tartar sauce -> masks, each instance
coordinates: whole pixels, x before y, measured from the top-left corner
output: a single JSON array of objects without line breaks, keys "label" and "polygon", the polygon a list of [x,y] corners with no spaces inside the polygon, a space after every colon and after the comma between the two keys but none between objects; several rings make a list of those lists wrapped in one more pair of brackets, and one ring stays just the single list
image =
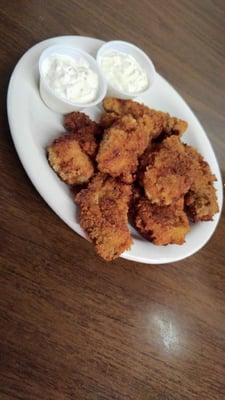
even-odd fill
[{"label": "tartar sauce", "polygon": [[43,61],[42,68],[43,77],[44,77],[48,85],[54,92],[57,95],[64,100],[72,102],[84,104],[92,101],[96,98],[99,82],[97,74],[91,69],[88,62],[84,58],[80,58],[78,62],[70,56],[58,54],[53,54]]},{"label": "tartar sauce", "polygon": [[148,78],[146,73],[139,64],[134,57],[128,54],[114,50],[110,50],[101,56],[100,61],[101,68],[110,84],[115,88],[123,92],[132,93],[137,93],[147,89],[148,85]]}]

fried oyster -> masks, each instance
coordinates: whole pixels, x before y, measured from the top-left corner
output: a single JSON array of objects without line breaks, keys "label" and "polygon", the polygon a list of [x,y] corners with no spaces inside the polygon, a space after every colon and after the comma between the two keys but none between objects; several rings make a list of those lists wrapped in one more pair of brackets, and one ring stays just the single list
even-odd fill
[{"label": "fried oyster", "polygon": [[212,173],[208,164],[203,158],[193,147],[186,145],[186,153],[191,157],[193,164],[194,178],[191,185],[190,189],[185,197],[185,209],[188,215],[192,222],[205,221],[212,220],[213,216],[219,211],[214,183],[216,179],[215,175]]},{"label": "fried oyster", "polygon": [[67,114],[64,118],[64,125],[67,131],[74,134],[74,136],[79,144],[81,148],[86,154],[92,158],[94,158],[96,154],[98,147],[98,142],[101,135],[101,129],[99,125],[95,122],[91,120],[88,116],[83,113],[79,112],[74,112]]},{"label": "fried oyster", "polygon": [[82,150],[78,142],[73,134],[64,134],[55,140],[47,149],[47,154],[49,163],[54,170],[63,181],[69,185],[80,184],[87,182],[94,173],[94,169],[91,161],[87,154]]},{"label": "fried oyster", "polygon": [[125,100],[114,98],[108,97],[103,100],[103,106],[106,113],[102,118],[101,122],[103,126],[110,127],[110,121],[115,122],[120,116],[129,114],[133,116],[133,118],[137,119],[144,116],[144,115],[148,115],[149,120],[151,117],[152,124],[152,128],[151,135],[156,137],[163,134],[163,138],[164,137],[172,135],[176,135],[181,136],[186,130],[188,125],[186,121],[179,119],[175,117],[171,117],[168,113],[152,109],[144,105],[139,103],[132,100]]},{"label": "fried oyster", "polygon": [[49,163],[62,180],[71,186],[74,199],[80,210],[80,223],[94,245],[97,253],[106,261],[114,260],[131,247],[132,240],[128,225],[128,213],[136,229],[149,241],[156,245],[183,244],[190,229],[189,220],[194,222],[211,220],[218,209],[216,194],[214,183],[216,179],[207,163],[195,149],[181,141],[181,137],[187,128],[186,122],[167,113],[155,110],[131,100],[124,100],[113,98],[104,98],[103,105],[105,111],[98,124],[83,113],[77,111],[64,116],[64,125],[67,132],[54,141],[47,149],[47,154]]},{"label": "fried oyster", "polygon": [[185,236],[190,229],[188,218],[183,209],[184,205],[184,199],[181,198],[170,206],[161,206],[151,203],[146,197],[142,197],[136,201],[135,208],[135,219],[134,221],[136,229],[148,240],[157,245],[162,245],[175,244],[182,245],[185,241]]},{"label": "fried oyster", "polygon": [[149,144],[151,128],[151,124],[145,116],[138,118],[137,120],[130,115],[124,115],[114,123],[111,127],[107,129],[100,144],[98,153],[96,159],[99,171],[106,173],[113,177],[120,177],[123,182],[127,183],[131,183],[134,179],[138,164],[138,159]]},{"label": "fried oyster", "polygon": [[130,248],[132,241],[130,232],[128,228],[128,209],[131,196],[131,186],[123,183],[115,179],[104,174],[99,173],[92,178],[86,189],[81,190],[75,197],[75,202],[80,208],[80,224],[94,244],[97,253],[105,260],[110,261],[120,256],[121,253]]},{"label": "fried oyster", "polygon": [[180,140],[178,136],[171,136],[163,140],[163,142],[157,145],[152,149],[145,153],[141,162],[142,170],[140,174],[140,181],[144,188],[146,196],[152,203],[160,205],[169,205],[188,192],[194,179],[192,158],[186,153],[185,146]]}]

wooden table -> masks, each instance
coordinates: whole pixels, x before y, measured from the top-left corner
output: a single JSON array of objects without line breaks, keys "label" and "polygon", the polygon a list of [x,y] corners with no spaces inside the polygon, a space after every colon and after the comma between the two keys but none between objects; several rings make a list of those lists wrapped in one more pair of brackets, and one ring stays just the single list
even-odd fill
[{"label": "wooden table", "polygon": [[0,147],[0,250],[1,272],[0,309],[0,400],[36,400],[117,399],[148,400],[225,399],[225,218],[224,213],[216,232],[206,247],[185,261],[165,266],[150,266],[119,259],[108,265],[96,256],[91,245],[73,232],[53,213],[31,184],[19,161],[11,140],[6,115],[6,93],[9,78],[16,62],[29,47],[46,38],[65,34],[84,35],[108,40],[116,38],[133,42],[149,53],[154,60],[157,70],[177,88],[197,114],[211,139],[223,173],[225,173],[225,109],[224,105],[225,85],[225,2],[206,0],[171,0],[87,1],[1,0],[0,21],[1,120]]}]

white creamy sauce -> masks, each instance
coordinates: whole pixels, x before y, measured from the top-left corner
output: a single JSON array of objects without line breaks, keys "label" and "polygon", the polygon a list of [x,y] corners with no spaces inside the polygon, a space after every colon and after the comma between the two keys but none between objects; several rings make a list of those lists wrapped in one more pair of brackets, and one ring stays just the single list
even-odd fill
[{"label": "white creamy sauce", "polygon": [[110,50],[100,57],[100,64],[103,71],[107,79],[114,88],[119,90],[123,92],[132,93],[137,93],[147,89],[149,83],[147,75],[140,65],[133,56],[125,53],[113,50]]},{"label": "white creamy sauce", "polygon": [[58,54],[53,54],[43,61],[42,68],[43,77],[44,77],[48,85],[54,92],[58,96],[64,100],[76,103],[80,103],[84,104],[92,101],[96,98],[99,84],[98,76],[90,67],[88,62],[83,58],[81,58],[77,61],[69,56]]}]

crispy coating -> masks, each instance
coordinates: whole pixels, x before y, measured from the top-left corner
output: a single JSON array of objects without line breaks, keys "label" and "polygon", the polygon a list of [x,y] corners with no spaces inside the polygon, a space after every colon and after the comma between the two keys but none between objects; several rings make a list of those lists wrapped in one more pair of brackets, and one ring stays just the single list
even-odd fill
[{"label": "crispy coating", "polygon": [[206,220],[211,220],[213,216],[218,210],[217,198],[213,184],[215,177],[211,172],[209,167],[200,154],[192,147],[184,144],[180,142],[179,138],[174,135],[169,138],[165,139],[162,143],[147,149],[143,155],[140,161],[139,178],[144,187],[146,195],[152,203],[169,205],[180,197],[186,194],[185,199],[186,211],[190,219],[194,222]]},{"label": "crispy coating", "polygon": [[182,197],[172,205],[168,206],[160,206],[153,204],[146,198],[142,197],[136,201],[135,210],[135,225],[137,230],[148,240],[157,245],[162,245],[175,244],[182,245],[185,241],[185,236],[190,229],[188,219],[183,209],[184,201]]},{"label": "crispy coating", "polygon": [[129,100],[124,100],[113,98],[106,98],[103,103],[106,113],[102,118],[101,122],[102,126],[107,127],[96,158],[99,170],[114,177],[120,177],[123,182],[130,183],[134,180],[139,158],[143,153],[147,147],[151,145],[152,141],[161,135],[168,136],[173,133],[179,135],[184,131],[187,125],[184,121],[179,120],[175,118],[171,118],[168,114],[152,110],[145,106],[136,102]]},{"label": "crispy coating", "polygon": [[[178,244],[184,243],[186,233],[190,230],[188,218],[193,222],[210,220],[218,210],[216,194],[214,186],[215,177],[201,155],[192,147],[182,143],[180,137],[187,127],[187,123],[166,113],[154,110],[131,100],[122,100],[114,98],[106,98],[103,103],[105,111],[98,125],[83,113],[74,112],[65,116],[64,123],[67,133],[55,140],[47,150],[49,163],[62,180],[71,186],[71,191],[76,203],[80,206],[80,223],[94,244],[97,253],[106,261],[111,261],[130,248],[132,241],[128,226],[128,213],[136,228],[146,239],[157,245]],[[99,171],[94,176],[94,168]]]},{"label": "crispy coating", "polygon": [[80,112],[76,111],[65,115],[64,118],[64,125],[67,131],[72,132],[75,130],[79,130],[81,128],[85,128],[83,127],[89,126],[93,127],[93,131],[95,129],[97,134],[98,128],[98,126],[96,122],[91,120],[85,113]]},{"label": "crispy coating", "polygon": [[191,172],[192,168],[192,161],[190,156],[186,154],[184,145],[177,136],[172,136],[167,138],[160,144],[156,146],[154,150],[145,155],[144,165],[148,162],[142,177],[142,183],[147,197],[152,203],[164,205],[168,205],[177,200],[189,190],[192,183],[193,177]]},{"label": "crispy coating", "polygon": [[79,112],[74,112],[67,114],[64,118],[64,125],[67,131],[73,133],[80,146],[84,152],[92,158],[95,156],[98,148],[98,136],[100,136],[101,130],[98,124],[90,119],[86,114]]},{"label": "crispy coating", "polygon": [[134,179],[139,157],[144,151],[148,145],[150,139],[149,134],[151,130],[151,121],[149,122],[148,117],[144,116],[137,119],[133,118],[131,115],[127,114],[118,119],[105,133],[102,141],[100,144],[99,151],[96,158],[100,172],[107,173],[113,177],[120,177],[123,182],[127,183],[131,183]]},{"label": "crispy coating", "polygon": [[132,241],[130,233],[127,225],[128,221],[128,207],[131,196],[131,187],[116,180],[106,175],[100,173],[93,177],[93,178],[86,189],[81,190],[75,198],[75,202],[80,206],[80,223],[81,225],[95,245],[96,251],[101,257],[107,261],[110,261],[120,256],[121,253],[130,248]]},{"label": "crispy coating", "polygon": [[186,150],[187,154],[191,157],[194,167],[193,171],[194,177],[192,184],[188,192],[185,197],[185,201],[186,211],[189,217],[193,222],[204,221],[212,220],[213,215],[219,211],[215,189],[213,184],[216,179],[212,173],[208,164],[203,158],[193,147],[186,145]]},{"label": "crispy coating", "polygon": [[95,138],[93,129],[91,126],[87,126],[73,131],[74,136],[79,144],[81,148],[86,154],[92,158],[94,158],[96,154],[98,148],[98,144],[96,138]]},{"label": "crispy coating", "polygon": [[118,115],[130,114],[135,118],[141,117],[145,114],[149,112],[149,108],[148,107],[141,104],[132,100],[126,100],[110,97],[106,97],[103,101],[103,106],[104,110],[108,113],[112,113],[112,112]]},{"label": "crispy coating", "polygon": [[[112,121],[113,117],[115,122],[115,114],[119,115],[130,114],[136,119],[142,117],[147,114],[152,120],[152,129],[151,136],[156,137],[160,135],[162,139],[173,134],[180,136],[184,133],[188,125],[186,121],[173,117],[166,113],[152,109],[137,102],[130,100],[125,100],[114,98],[109,97],[104,99],[103,104],[104,109],[108,113],[112,113],[111,119]],[[106,118],[104,117],[109,124],[110,117]]]},{"label": "crispy coating", "polygon": [[78,142],[75,138],[73,134],[64,134],[53,142],[47,149],[48,160],[51,166],[54,170],[64,182],[70,185],[81,184],[88,181],[93,174],[94,170],[92,163],[88,156],[83,152]]},{"label": "crispy coating", "polygon": [[113,112],[106,112],[106,113],[102,115],[99,123],[102,128],[105,129],[106,129],[112,126],[121,116]]}]

